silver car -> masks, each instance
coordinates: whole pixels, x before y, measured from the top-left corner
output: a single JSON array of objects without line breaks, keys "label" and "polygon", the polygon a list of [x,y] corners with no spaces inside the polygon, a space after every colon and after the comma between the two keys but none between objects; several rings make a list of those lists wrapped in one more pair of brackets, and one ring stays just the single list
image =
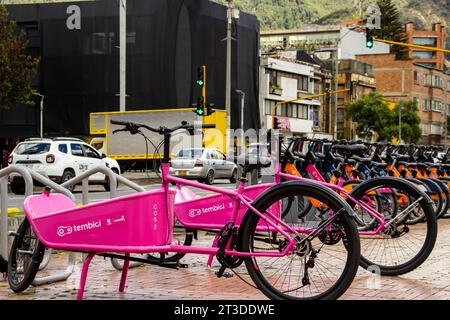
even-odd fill
[{"label": "silver car", "polygon": [[235,163],[227,160],[225,155],[221,152],[215,149],[207,148],[183,148],[171,159],[170,174],[176,176],[188,179],[195,179],[200,182],[204,182],[208,184],[213,184],[215,178],[223,178],[228,179],[234,184],[237,180],[237,167]]}]

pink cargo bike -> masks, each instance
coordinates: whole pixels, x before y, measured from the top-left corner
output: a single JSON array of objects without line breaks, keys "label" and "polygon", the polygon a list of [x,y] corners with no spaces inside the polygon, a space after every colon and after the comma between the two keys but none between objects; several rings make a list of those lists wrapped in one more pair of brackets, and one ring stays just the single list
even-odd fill
[{"label": "pink cargo bike", "polygon": [[[134,194],[80,207],[64,195],[51,193],[47,188],[42,194],[27,197],[24,204],[26,218],[15,234],[8,263],[8,279],[11,289],[16,292],[24,291],[34,279],[46,247],[89,254],[83,263],[77,298],[82,300],[90,262],[95,255],[124,259],[119,291],[124,292],[129,261],[139,261],[167,267],[177,267],[177,263],[163,261],[164,254],[175,253],[185,253],[215,255],[221,265],[216,276],[222,276],[227,268],[234,270],[243,266],[258,289],[271,299],[335,299],[342,295],[350,285],[356,273],[360,257],[359,237],[352,209],[334,192],[316,183],[308,181],[294,181],[247,189],[242,182],[237,190],[222,189],[169,175],[169,155],[171,134],[177,130],[183,129],[193,133],[195,128],[185,122],[174,128],[154,128],[141,124],[122,121],[111,121],[112,124],[125,126],[122,130],[136,134],[143,128],[164,135],[164,154],[162,164],[162,189]],[[187,246],[173,242],[174,206],[177,191],[169,188],[169,182],[211,191],[218,195],[187,201],[183,206],[185,214],[176,213],[185,225],[193,227],[208,225],[221,231],[213,247]],[[306,197],[320,201],[323,211],[318,210],[310,218],[299,220],[297,213],[281,215],[284,204],[293,197]],[[161,253],[162,260],[157,262],[129,256],[133,253],[150,253]],[[200,222],[196,225],[195,219],[200,217]],[[202,128],[213,128],[212,124]],[[221,202],[212,201],[220,198]]]}]

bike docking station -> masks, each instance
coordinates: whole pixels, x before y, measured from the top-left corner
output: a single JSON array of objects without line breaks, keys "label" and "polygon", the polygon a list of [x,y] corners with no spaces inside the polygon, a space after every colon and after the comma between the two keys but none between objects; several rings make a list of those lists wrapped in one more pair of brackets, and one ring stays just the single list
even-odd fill
[{"label": "bike docking station", "polygon": [[[110,186],[110,199],[117,198],[117,184],[121,183],[138,192],[145,192],[144,188],[129,180],[116,174],[111,169],[102,166],[98,166],[87,171],[82,174],[67,181],[60,185],[29,169],[22,166],[14,165],[10,165],[0,171],[0,213],[1,217],[0,232],[0,255],[7,262],[9,255],[8,237],[16,235],[17,230],[8,230],[8,205],[9,201],[8,194],[8,178],[10,174],[17,173],[23,178],[25,186],[25,198],[29,196],[33,195],[34,185],[34,180],[45,187],[45,192],[49,193],[51,189],[69,198],[75,202],[75,195],[67,188],[81,183],[82,191],[82,206],[89,204],[89,189],[88,178],[97,173],[103,173],[108,177]],[[39,278],[33,279],[32,286],[38,286],[55,282],[67,280],[73,274],[76,263],[76,252],[69,250],[68,261],[65,270],[59,273]],[[51,259],[52,249],[46,248],[44,257],[38,269],[42,270],[47,267]],[[121,271],[123,266],[112,256],[112,266]],[[129,264],[130,267],[141,265],[141,263],[134,262]],[[58,230],[58,235],[62,234],[64,230]],[[83,253],[83,261],[88,256]],[[142,258],[142,263],[146,260]]]}]

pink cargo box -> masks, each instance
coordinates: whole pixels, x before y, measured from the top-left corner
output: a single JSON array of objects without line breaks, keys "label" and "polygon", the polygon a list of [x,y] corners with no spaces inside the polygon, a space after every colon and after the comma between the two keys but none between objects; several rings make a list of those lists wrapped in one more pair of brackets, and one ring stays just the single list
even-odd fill
[{"label": "pink cargo box", "polygon": [[172,242],[173,214],[175,191],[169,189],[167,202],[168,210],[166,210],[165,190],[161,189],[134,194],[79,207],[69,198],[61,194],[49,194],[35,195],[27,197],[24,204],[25,213],[39,238],[47,247],[68,250],[92,251],[135,252],[145,251],[145,247],[166,245]]}]

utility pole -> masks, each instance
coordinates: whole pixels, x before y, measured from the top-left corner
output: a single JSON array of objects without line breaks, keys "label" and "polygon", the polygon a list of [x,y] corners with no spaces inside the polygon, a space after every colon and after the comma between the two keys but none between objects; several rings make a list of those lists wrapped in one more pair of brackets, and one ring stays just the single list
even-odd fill
[{"label": "utility pole", "polygon": [[338,80],[339,72],[339,48],[340,40],[336,49],[336,53],[335,72],[334,76],[335,82],[335,89],[334,87],[335,95],[335,99],[334,103],[335,103],[334,113],[334,117],[333,126],[334,126],[333,135],[334,139],[337,139],[337,126],[338,96],[338,84],[339,78]]},{"label": "utility pole", "polygon": [[44,102],[44,95],[43,95],[39,93],[32,93],[36,96],[40,97],[40,131],[39,129],[40,134],[40,138],[43,138],[43,120]]},{"label": "utility pole", "polygon": [[226,61],[226,85],[225,104],[225,108],[227,116],[227,128],[231,128],[231,114],[230,116],[231,108],[231,51],[232,42],[231,44],[232,36],[231,38],[232,30],[232,19],[233,7],[232,0],[228,0],[227,5],[227,31],[226,44],[227,48]]},{"label": "utility pole", "polygon": [[119,0],[119,59],[120,63],[119,70],[120,73],[119,78],[120,83],[119,88],[119,100],[120,100],[119,104],[121,112],[126,111],[126,0]]}]

